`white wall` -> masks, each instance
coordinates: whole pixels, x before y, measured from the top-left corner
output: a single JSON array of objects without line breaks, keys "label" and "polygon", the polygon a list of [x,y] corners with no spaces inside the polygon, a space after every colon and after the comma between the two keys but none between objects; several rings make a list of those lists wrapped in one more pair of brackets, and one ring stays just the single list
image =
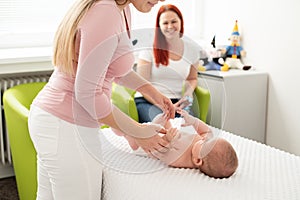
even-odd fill
[{"label": "white wall", "polygon": [[239,29],[242,39],[241,44],[247,52],[245,63],[256,67],[257,70],[267,71],[269,75],[267,124],[266,137],[267,144],[275,147],[295,154],[300,156],[300,70],[300,0],[234,0],[203,0],[203,8],[199,9],[199,12],[203,12],[204,20],[203,18],[204,35],[206,40],[211,40],[215,33],[217,45],[228,44],[227,38],[230,36],[236,19],[238,19]]}]

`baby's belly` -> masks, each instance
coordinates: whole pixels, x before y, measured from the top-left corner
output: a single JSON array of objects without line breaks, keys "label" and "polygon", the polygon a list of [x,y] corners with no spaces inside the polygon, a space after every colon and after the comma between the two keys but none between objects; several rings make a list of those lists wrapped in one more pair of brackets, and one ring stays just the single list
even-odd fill
[{"label": "baby's belly", "polygon": [[181,137],[179,138],[174,139],[171,143],[171,147],[170,148],[166,153],[162,154],[160,158],[159,159],[163,161],[167,165],[176,167],[178,166],[184,161],[189,158],[190,159],[191,150],[194,139],[196,135],[194,134],[189,134],[181,133]]}]

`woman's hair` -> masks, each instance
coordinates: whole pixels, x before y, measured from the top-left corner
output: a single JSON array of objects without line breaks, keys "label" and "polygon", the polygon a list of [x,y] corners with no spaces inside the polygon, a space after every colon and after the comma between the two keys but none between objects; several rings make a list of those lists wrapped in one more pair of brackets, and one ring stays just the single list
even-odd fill
[{"label": "woman's hair", "polygon": [[180,10],[175,6],[171,4],[168,4],[166,5],[161,6],[157,14],[156,21],[156,28],[154,38],[153,48],[155,63],[157,67],[161,64],[167,66],[169,63],[169,56],[168,45],[166,40],[165,37],[161,31],[159,24],[161,14],[162,14],[167,11],[172,11],[176,13],[181,21],[180,34],[180,36],[181,38],[184,32],[184,23],[182,14]]},{"label": "woman's hair", "polygon": [[[73,64],[75,57],[75,41],[77,30],[78,25],[81,20],[87,12],[94,4],[101,0],[77,0],[69,10],[64,17],[58,28],[54,38],[54,44],[53,49],[54,47],[53,58],[53,65],[59,67],[61,71],[65,72],[65,73],[70,75],[74,75],[75,71],[74,70]],[[122,5],[126,4],[128,0],[115,0],[118,5]]]}]

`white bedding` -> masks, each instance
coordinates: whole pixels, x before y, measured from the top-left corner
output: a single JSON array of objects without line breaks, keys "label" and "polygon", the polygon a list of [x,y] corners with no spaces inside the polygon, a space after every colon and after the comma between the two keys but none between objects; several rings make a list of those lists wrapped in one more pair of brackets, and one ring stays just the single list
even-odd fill
[{"label": "white bedding", "polygon": [[220,133],[220,137],[223,137],[230,141],[237,152],[239,160],[239,166],[235,174],[231,177],[227,179],[217,179],[211,178],[201,173],[195,169],[188,169],[170,168],[158,161],[150,158],[133,154],[125,140],[121,137],[117,136],[108,129],[102,129],[103,134],[99,136],[102,142],[103,160],[104,167],[103,174],[102,199],[105,200],[178,200],[196,200],[200,199],[211,200],[242,200],[246,199],[253,200],[300,200],[300,157],[279,150],[263,144],[214,128],[212,128],[213,131]]}]

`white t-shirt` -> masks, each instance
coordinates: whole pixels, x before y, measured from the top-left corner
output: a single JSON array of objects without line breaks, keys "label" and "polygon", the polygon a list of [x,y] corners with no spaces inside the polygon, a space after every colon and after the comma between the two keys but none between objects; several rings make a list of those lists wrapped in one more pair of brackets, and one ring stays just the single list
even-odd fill
[{"label": "white t-shirt", "polygon": [[183,84],[190,72],[191,65],[195,64],[199,61],[200,57],[200,52],[201,48],[194,42],[187,39],[183,37],[184,45],[184,50],[182,58],[180,60],[176,61],[169,59],[169,65],[167,66],[160,65],[157,68],[154,61],[153,49],[144,50],[139,53],[139,58],[152,63],[152,68],[150,78],[150,82],[164,95],[169,98],[181,98],[182,94],[182,90]]}]

